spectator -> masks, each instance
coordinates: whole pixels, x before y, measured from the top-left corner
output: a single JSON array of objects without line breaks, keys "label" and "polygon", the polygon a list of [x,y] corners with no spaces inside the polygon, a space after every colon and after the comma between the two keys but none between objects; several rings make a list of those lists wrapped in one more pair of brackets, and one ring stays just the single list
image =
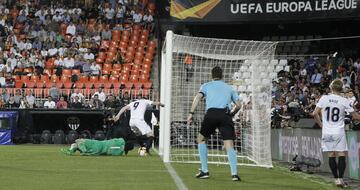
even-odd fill
[{"label": "spectator", "polygon": [[9,98],[9,100],[5,105],[6,108],[19,108],[19,104],[15,102],[14,98],[15,97],[11,95]]},{"label": "spectator", "polygon": [[6,88],[3,88],[2,91],[2,95],[1,93],[2,99],[2,100],[5,104],[6,103],[9,101],[9,97],[10,97]]},{"label": "spectator", "polygon": [[67,27],[66,32],[66,34],[70,34],[71,36],[75,36],[76,32],[76,28],[75,24],[71,22]]},{"label": "spectator", "polygon": [[320,83],[322,79],[322,74],[317,71],[319,70],[315,69],[314,74],[312,74],[311,79],[311,84],[317,87],[319,87]]},{"label": "spectator", "polygon": [[72,69],[74,67],[75,63],[75,62],[74,58],[73,58],[68,55],[64,60],[64,67],[68,69]]},{"label": "spectator", "polygon": [[75,96],[74,99],[74,100],[70,105],[71,109],[72,108],[78,109],[83,108],[83,105],[80,100],[79,96]]},{"label": "spectator", "polygon": [[29,103],[28,103],[26,98],[22,97],[21,96],[19,108],[23,109],[30,108],[30,107]]},{"label": "spectator", "polygon": [[32,90],[28,90],[27,94],[25,98],[26,102],[27,103],[29,108],[34,108],[35,102],[35,96],[34,98]]},{"label": "spectator", "polygon": [[73,93],[72,92],[70,99],[71,101],[72,102],[70,103],[75,102],[75,97],[78,97],[80,102],[83,102],[85,99],[84,95],[81,93],[79,89],[75,89],[77,90]]},{"label": "spectator", "polygon": [[54,83],[53,81],[52,86],[49,90],[49,95],[52,99],[53,100],[58,100],[60,95],[60,91],[57,87],[55,81]]},{"label": "spectator", "polygon": [[90,67],[90,71],[91,75],[101,75],[101,67],[100,66],[95,63],[97,62],[92,62],[91,66]]},{"label": "spectator", "polygon": [[99,99],[99,95],[98,94],[94,94],[93,98],[91,99],[90,106],[92,109],[103,109],[103,102]]},{"label": "spectator", "polygon": [[103,92],[103,88],[100,87],[97,92],[94,93],[93,97],[96,95],[98,95],[98,99],[103,103],[105,101],[106,97],[105,93]]},{"label": "spectator", "polygon": [[64,109],[68,108],[68,104],[65,100],[64,96],[61,96],[60,99],[56,104],[56,108],[59,109]]},{"label": "spectator", "polygon": [[128,91],[125,91],[123,97],[119,97],[119,99],[122,105],[127,105],[131,102],[131,98]]},{"label": "spectator", "polygon": [[115,13],[115,10],[111,7],[109,7],[104,10],[105,14],[106,22],[108,24],[112,24],[113,22],[114,17]]},{"label": "spectator", "polygon": [[44,108],[47,108],[52,109],[56,108],[56,104],[53,100],[52,96],[48,96],[48,98],[44,103]]},{"label": "spectator", "polygon": [[93,61],[95,57],[93,53],[90,53],[92,52],[88,49],[86,53],[84,54],[83,58],[87,61]]},{"label": "spectator", "polygon": [[105,109],[115,109],[120,107],[120,103],[117,99],[116,100],[112,94],[109,94],[107,98],[104,102],[104,105]]},{"label": "spectator", "polygon": [[16,104],[20,104],[20,100],[22,96],[20,89],[18,89],[15,91],[15,95],[13,97]]}]

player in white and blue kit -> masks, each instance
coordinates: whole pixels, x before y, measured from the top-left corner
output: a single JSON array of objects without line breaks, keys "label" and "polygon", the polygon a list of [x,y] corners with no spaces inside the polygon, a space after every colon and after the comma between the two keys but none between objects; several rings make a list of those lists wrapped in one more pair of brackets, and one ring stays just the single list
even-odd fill
[{"label": "player in white and blue kit", "polygon": [[[344,118],[345,120],[345,111],[351,114],[353,119],[360,120],[360,115],[355,112],[350,101],[344,97],[340,95],[343,89],[343,85],[342,80],[336,79],[330,84],[330,88],[332,92],[331,94],[322,96],[317,104],[315,109],[313,113],[314,118],[317,123],[322,129],[322,151],[328,153],[329,161],[329,165],[335,180],[336,185],[340,187],[346,187],[347,185],[343,180],[343,176],[346,166],[346,153],[348,150],[344,126],[345,128]],[[336,162],[336,158],[338,155],[338,162]]]},{"label": "player in white and blue kit", "polygon": [[[223,76],[221,67],[216,66],[212,70],[212,75],[213,81],[203,84],[194,99],[188,118],[188,123],[191,123],[194,112],[199,102],[204,97],[206,101],[206,112],[197,140],[199,153],[201,164],[201,171],[195,176],[200,179],[205,179],[209,178],[207,148],[206,140],[214,133],[216,128],[218,128],[221,134],[228,157],[231,171],[232,181],[240,181],[237,171],[237,157],[234,148],[234,144],[235,134],[234,125],[232,118],[240,108],[241,104],[240,103],[238,94],[233,90],[231,86],[222,81]],[[235,107],[231,111],[231,104],[235,102]]]},{"label": "player in white and blue kit", "polygon": [[165,105],[159,102],[155,102],[148,100],[143,99],[139,99],[132,102],[122,108],[119,112],[114,118],[115,122],[119,120],[120,116],[127,110],[130,110],[130,118],[129,125],[133,131],[140,131],[138,132],[142,134],[137,134],[138,136],[142,135],[147,137],[147,141],[145,144],[146,152],[149,153],[154,137],[154,135],[151,128],[150,127],[146,122],[144,118],[144,115],[146,111],[146,108],[150,105],[158,105],[163,107]]}]

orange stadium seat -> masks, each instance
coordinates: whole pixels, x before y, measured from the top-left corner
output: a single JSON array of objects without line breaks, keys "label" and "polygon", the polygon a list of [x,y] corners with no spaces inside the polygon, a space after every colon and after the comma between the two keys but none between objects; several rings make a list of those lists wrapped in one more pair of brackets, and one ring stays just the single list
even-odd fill
[{"label": "orange stadium seat", "polygon": [[112,87],[112,83],[110,82],[107,82],[103,83],[104,88],[106,89],[110,89]]},{"label": "orange stadium seat", "polygon": [[88,82],[84,83],[86,89],[91,89],[93,86],[93,82]]},{"label": "orange stadium seat", "polygon": [[71,77],[71,73],[72,73],[71,69],[63,69],[62,72],[62,77]]},{"label": "orange stadium seat", "polygon": [[60,81],[56,83],[56,87],[60,89],[63,87],[63,81]]},{"label": "orange stadium seat", "polygon": [[[66,75],[62,75],[61,78],[60,77],[61,82],[70,82],[70,77],[71,75],[70,73],[70,76]],[[69,72],[71,73],[71,71]]]},{"label": "orange stadium seat", "polygon": [[37,82],[36,83],[36,88],[44,88],[44,87],[46,83],[45,81],[39,81]]},{"label": "orange stadium seat", "polygon": [[93,83],[98,81],[98,76],[90,76],[89,81]]},{"label": "orange stadium seat", "polygon": [[45,88],[51,88],[52,86],[52,82],[46,82],[45,84]]},{"label": "orange stadium seat", "polygon": [[150,93],[150,90],[148,89],[143,89],[142,92],[142,97],[148,97]]},{"label": "orange stadium seat", "polygon": [[109,69],[103,69],[102,72],[103,75],[110,75],[111,74],[111,70]]},{"label": "orange stadium seat", "polygon": [[51,75],[50,79],[52,83],[53,82],[58,82],[59,81],[59,77],[55,75]]},{"label": "orange stadium seat", "polygon": [[142,88],[143,84],[139,82],[138,83],[134,83],[134,88],[138,90]]},{"label": "orange stadium seat", "polygon": [[29,81],[25,83],[26,88],[34,88],[36,83],[32,81]]},{"label": "orange stadium seat", "polygon": [[[152,82],[150,81],[146,82],[143,82],[143,85],[144,89],[150,89],[152,86]],[[140,76],[140,78],[141,78],[141,77]]]},{"label": "orange stadium seat", "polygon": [[83,89],[84,85],[84,83],[83,82],[79,82],[79,81],[75,83],[75,87],[78,89]]},{"label": "orange stadium seat", "polygon": [[80,75],[81,71],[80,73],[80,69],[72,69],[72,75]]},{"label": "orange stadium seat", "polygon": [[88,76],[84,75],[81,75],[79,79],[80,82],[87,82],[88,80]]},{"label": "orange stadium seat", "polygon": [[22,88],[23,86],[23,82],[21,81],[15,81],[15,88]]},{"label": "orange stadium seat", "polygon": [[63,84],[65,89],[71,89],[72,85],[72,82],[64,82],[64,84]]},{"label": "orange stadium seat", "polygon": [[94,82],[96,83],[93,83],[95,89],[97,89],[101,87],[103,87],[103,83],[99,82]]},{"label": "orange stadium seat", "polygon": [[112,67],[113,70],[121,71],[121,64],[113,64]]},{"label": "orange stadium seat", "polygon": [[40,80],[41,81],[42,81],[46,82],[50,80],[49,77],[50,76],[45,75],[41,75]]},{"label": "orange stadium seat", "polygon": [[129,78],[129,81],[132,82],[138,82],[138,78],[140,77],[136,74],[131,74]]},{"label": "orange stadium seat", "polygon": [[126,82],[124,83],[125,89],[131,89],[133,87],[133,83],[131,82]]},{"label": "orange stadium seat", "polygon": [[34,96],[38,98],[43,98],[43,89],[39,88],[38,88],[34,90]]},{"label": "orange stadium seat", "polygon": [[100,76],[99,81],[99,82],[103,82],[101,83],[106,82],[108,81],[108,76],[104,75],[102,76]]},{"label": "orange stadium seat", "polygon": [[112,68],[112,64],[110,63],[104,63],[103,65],[103,69],[107,69],[111,70]]}]

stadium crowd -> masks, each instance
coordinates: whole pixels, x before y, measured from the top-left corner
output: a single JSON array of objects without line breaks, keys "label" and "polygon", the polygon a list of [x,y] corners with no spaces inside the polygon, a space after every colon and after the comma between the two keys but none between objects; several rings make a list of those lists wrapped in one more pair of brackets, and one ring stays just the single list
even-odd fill
[{"label": "stadium crowd", "polygon": [[[148,97],[148,93],[139,94],[130,92],[132,86],[126,91],[120,91],[120,87],[114,84],[106,85],[100,82],[89,86],[79,82],[81,78],[85,78],[87,83],[92,78],[99,80],[103,78],[110,81],[117,82],[120,77],[126,77],[125,82],[129,80],[130,74],[136,73],[132,84],[138,83],[140,76],[148,81],[151,68],[142,66],[142,60],[151,59],[155,51],[148,46],[152,41],[147,41],[149,36],[153,35],[154,25],[154,4],[146,0],[70,0],[54,1],[32,0],[16,0],[12,1],[0,1],[0,85],[2,89],[0,96],[0,108],[32,108],[36,107],[53,108],[86,108],[97,109],[117,107],[128,103],[130,99],[140,96]],[[35,94],[38,82],[43,91]],[[119,74],[125,68],[129,68],[123,73]],[[140,62],[134,64],[137,57]],[[47,98],[45,102],[38,100]],[[66,82],[62,81],[66,76]],[[66,70],[68,75],[64,76]],[[105,70],[106,66],[110,70]],[[131,51],[129,56],[129,47]],[[58,85],[59,81],[63,82]]]},{"label": "stadium crowd", "polygon": [[344,96],[350,99],[356,111],[360,110],[360,103],[357,101],[359,97],[360,71],[360,61],[357,57],[355,61],[351,58],[344,58],[346,56],[334,54],[335,55],[330,55],[325,58],[319,57],[309,57],[305,59],[293,59],[288,61],[289,71],[281,71],[278,75],[278,79],[273,81],[272,95],[273,99],[272,105],[273,109],[273,121],[277,120],[280,122],[274,122],[275,127],[292,126],[287,122],[281,122],[278,120],[287,121],[293,121],[297,122],[300,118],[311,117],[311,113],[315,108],[318,101],[321,95],[330,93],[329,85],[332,80],[339,77],[344,83]]}]

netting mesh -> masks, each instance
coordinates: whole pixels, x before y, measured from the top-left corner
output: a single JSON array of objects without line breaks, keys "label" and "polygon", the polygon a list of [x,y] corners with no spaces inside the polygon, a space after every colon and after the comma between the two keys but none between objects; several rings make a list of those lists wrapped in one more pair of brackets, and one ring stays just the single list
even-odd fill
[{"label": "netting mesh", "polygon": [[[273,59],[276,46],[275,42],[245,41],[203,38],[174,35],[172,41],[172,60],[163,61],[167,64],[172,64],[171,68],[172,72],[171,87],[171,97],[164,98],[171,98],[170,129],[170,161],[175,162],[183,162],[194,163],[199,162],[199,157],[197,149],[196,138],[199,132],[202,120],[205,113],[205,104],[203,100],[197,108],[194,117],[194,124],[190,126],[186,124],[186,118],[190,110],[193,99],[202,84],[211,81],[211,69],[215,66],[219,66],[223,69],[224,81],[232,86],[238,91],[243,102],[242,109],[236,117],[234,117],[236,136],[235,145],[237,152],[239,164],[254,165],[269,167],[272,166],[271,160],[270,141],[270,118],[271,96],[271,81],[276,75],[276,65]],[[208,159],[209,163],[227,163],[227,155],[224,149],[220,133],[216,132],[207,142],[208,146]],[[163,55],[168,53],[164,47]],[[167,82],[163,80],[161,82]]]}]

